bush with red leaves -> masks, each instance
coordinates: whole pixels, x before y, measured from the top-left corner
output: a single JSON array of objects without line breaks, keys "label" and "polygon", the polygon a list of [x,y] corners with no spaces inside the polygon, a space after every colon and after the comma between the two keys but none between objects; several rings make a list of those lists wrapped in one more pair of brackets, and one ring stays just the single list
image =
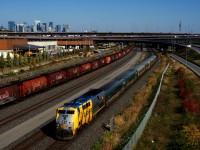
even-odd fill
[{"label": "bush with red leaves", "polygon": [[179,96],[183,99],[189,99],[191,95],[190,90],[189,92],[188,88],[181,88],[179,94]]},{"label": "bush with red leaves", "polygon": [[178,85],[179,89],[185,88],[186,86],[186,84],[188,80],[187,78],[180,78],[180,81],[179,79]]},{"label": "bush with red leaves", "polygon": [[182,104],[186,111],[186,112],[191,113],[198,113],[199,111],[199,105],[197,101],[191,100],[185,100]]}]

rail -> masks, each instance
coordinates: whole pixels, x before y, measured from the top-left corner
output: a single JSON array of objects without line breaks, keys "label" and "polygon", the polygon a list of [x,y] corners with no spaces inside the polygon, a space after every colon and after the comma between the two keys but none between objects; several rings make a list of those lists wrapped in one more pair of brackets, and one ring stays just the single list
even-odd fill
[{"label": "rail", "polygon": [[156,104],[158,95],[159,95],[162,83],[162,82],[164,75],[166,72],[169,66],[169,62],[168,64],[162,74],[162,75],[158,89],[154,99],[150,107],[142,121],[139,126],[136,130],[133,135],[129,141],[125,146],[123,149],[124,150],[132,150],[136,144],[138,140],[142,134],[145,128],[147,123],[148,123],[149,118],[150,118],[155,105]]}]

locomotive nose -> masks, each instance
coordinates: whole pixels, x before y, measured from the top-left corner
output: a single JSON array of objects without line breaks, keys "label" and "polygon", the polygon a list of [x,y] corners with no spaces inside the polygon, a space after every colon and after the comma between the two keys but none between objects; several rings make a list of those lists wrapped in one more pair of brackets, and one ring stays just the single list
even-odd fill
[{"label": "locomotive nose", "polygon": [[73,132],[74,130],[74,122],[73,118],[71,114],[60,114],[58,118],[56,120],[56,137],[59,139],[65,140],[69,140],[69,139],[73,138],[74,134]]}]

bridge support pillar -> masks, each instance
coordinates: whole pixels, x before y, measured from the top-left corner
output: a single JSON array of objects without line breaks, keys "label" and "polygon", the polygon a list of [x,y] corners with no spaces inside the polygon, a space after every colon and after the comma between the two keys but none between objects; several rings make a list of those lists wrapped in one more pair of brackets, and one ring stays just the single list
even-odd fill
[{"label": "bridge support pillar", "polygon": [[157,49],[160,49],[160,45],[158,43],[157,45]]},{"label": "bridge support pillar", "polygon": [[140,46],[142,52],[143,49],[143,44],[142,42]]}]

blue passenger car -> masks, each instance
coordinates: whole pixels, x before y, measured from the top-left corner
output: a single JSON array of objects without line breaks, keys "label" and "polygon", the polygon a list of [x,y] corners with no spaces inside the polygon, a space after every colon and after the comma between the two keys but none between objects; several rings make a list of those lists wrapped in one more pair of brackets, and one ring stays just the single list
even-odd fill
[{"label": "blue passenger car", "polygon": [[115,80],[114,80],[105,85],[100,88],[101,90],[105,91],[105,98],[106,104],[110,103],[114,98],[115,97],[116,97],[121,93],[124,91],[126,85],[126,81],[123,79],[117,79]]}]

